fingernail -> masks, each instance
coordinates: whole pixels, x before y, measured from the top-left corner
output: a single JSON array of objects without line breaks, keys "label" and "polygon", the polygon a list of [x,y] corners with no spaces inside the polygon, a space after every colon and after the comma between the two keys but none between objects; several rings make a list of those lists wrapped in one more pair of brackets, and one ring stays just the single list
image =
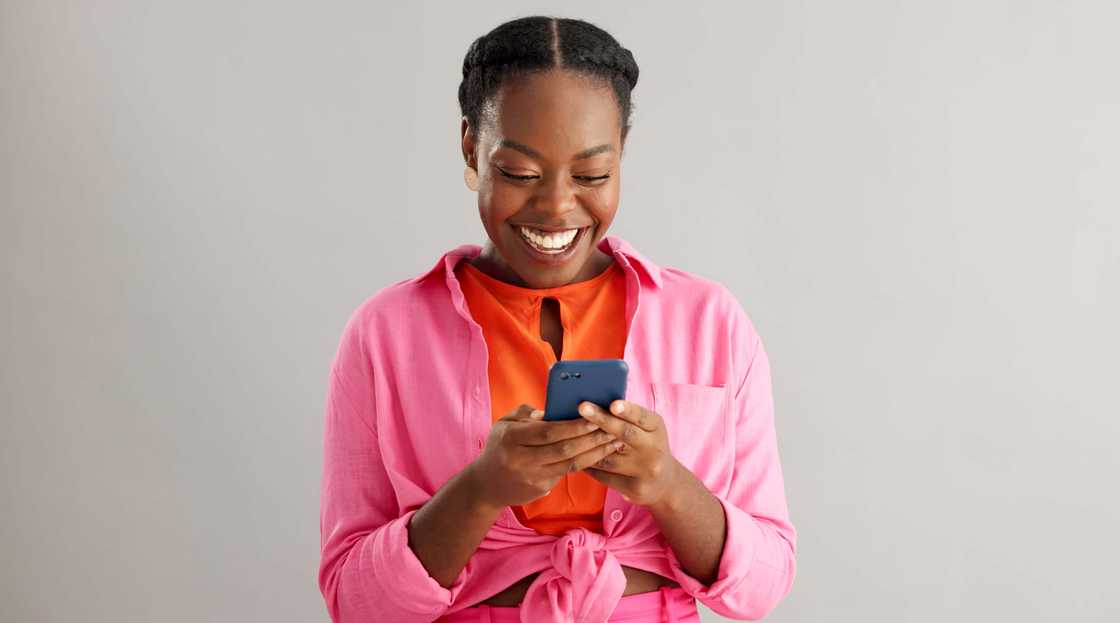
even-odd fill
[{"label": "fingernail", "polygon": [[538,410],[533,410],[531,413],[531,417],[538,419],[542,418],[544,414],[543,410],[536,409]]},{"label": "fingernail", "polygon": [[582,403],[579,410],[582,415],[591,415],[593,411],[591,407],[587,403]]},{"label": "fingernail", "polygon": [[612,413],[617,414],[621,413],[623,410],[623,405],[621,401],[616,401],[612,403],[611,408]]}]

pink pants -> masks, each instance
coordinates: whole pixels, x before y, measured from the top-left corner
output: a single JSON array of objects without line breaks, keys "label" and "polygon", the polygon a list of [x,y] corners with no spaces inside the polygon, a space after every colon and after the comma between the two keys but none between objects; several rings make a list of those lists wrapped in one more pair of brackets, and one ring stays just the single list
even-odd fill
[{"label": "pink pants", "polygon": [[[610,623],[624,622],[631,623],[701,623],[694,599],[681,588],[662,586],[656,591],[635,594],[622,597],[609,619]],[[434,623],[520,623],[520,606],[494,606],[486,604],[479,604],[438,618]]]}]

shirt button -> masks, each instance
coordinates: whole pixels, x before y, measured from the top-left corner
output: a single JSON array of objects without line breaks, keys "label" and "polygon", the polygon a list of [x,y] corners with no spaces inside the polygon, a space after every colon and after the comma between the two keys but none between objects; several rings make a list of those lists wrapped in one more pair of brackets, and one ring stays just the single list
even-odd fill
[{"label": "shirt button", "polygon": [[622,512],[617,509],[611,512],[610,517],[611,521],[618,522],[622,517]]}]

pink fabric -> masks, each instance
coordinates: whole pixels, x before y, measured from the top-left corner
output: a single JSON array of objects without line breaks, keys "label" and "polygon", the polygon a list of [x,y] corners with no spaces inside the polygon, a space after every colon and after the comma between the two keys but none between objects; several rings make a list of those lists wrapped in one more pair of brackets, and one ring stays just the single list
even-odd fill
[{"label": "pink fabric", "polygon": [[[700,623],[700,619],[694,598],[680,587],[662,587],[657,590],[623,597],[608,619],[608,623]],[[436,623],[519,623],[522,619],[521,607],[492,606],[485,604],[481,604],[457,611],[438,619]]]},{"label": "pink fabric", "polygon": [[626,271],[628,337],[623,357],[631,368],[626,398],[653,409],[666,420],[672,454],[696,474],[722,504],[728,529],[716,581],[706,586],[685,572],[646,508],[626,503],[613,488],[606,492],[603,535],[579,527],[558,538],[524,527],[507,506],[452,585],[444,588],[429,575],[408,544],[408,523],[415,512],[447,481],[480,455],[491,425],[485,341],[480,327],[470,316],[454,270],[455,263],[480,253],[481,246],[467,243],[447,252],[424,274],[386,286],[362,302],[346,322],[330,372],[325,405],[319,586],[334,623],[374,621],[429,622],[482,601],[536,571],[542,572],[530,586],[520,607],[522,622],[608,621],[626,586],[620,564],[674,578],[687,593],[723,617],[754,620],[764,617],[788,594],[795,576],[796,531],[789,518],[776,439],[769,361],[758,334],[737,299],[721,284],[678,269],[656,266],[620,238],[607,235],[597,245]]}]

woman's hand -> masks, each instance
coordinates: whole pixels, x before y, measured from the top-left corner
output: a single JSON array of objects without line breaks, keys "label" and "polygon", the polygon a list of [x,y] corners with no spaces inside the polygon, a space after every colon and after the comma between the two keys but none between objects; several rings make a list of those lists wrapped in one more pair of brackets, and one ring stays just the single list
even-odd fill
[{"label": "woman's hand", "polygon": [[547,494],[565,474],[583,469],[615,452],[615,437],[595,424],[583,419],[559,421],[543,421],[543,412],[526,404],[522,404],[497,421],[491,429],[484,451],[471,465],[481,501],[494,508],[528,503]]},{"label": "woman's hand", "polygon": [[683,467],[671,453],[663,418],[658,414],[635,403],[623,400],[617,400],[610,403],[610,413],[592,402],[581,402],[579,411],[585,420],[618,438],[625,445],[620,449],[604,457],[584,471],[604,484],[619,491],[624,499],[636,505],[651,506],[666,500],[680,481]]}]

